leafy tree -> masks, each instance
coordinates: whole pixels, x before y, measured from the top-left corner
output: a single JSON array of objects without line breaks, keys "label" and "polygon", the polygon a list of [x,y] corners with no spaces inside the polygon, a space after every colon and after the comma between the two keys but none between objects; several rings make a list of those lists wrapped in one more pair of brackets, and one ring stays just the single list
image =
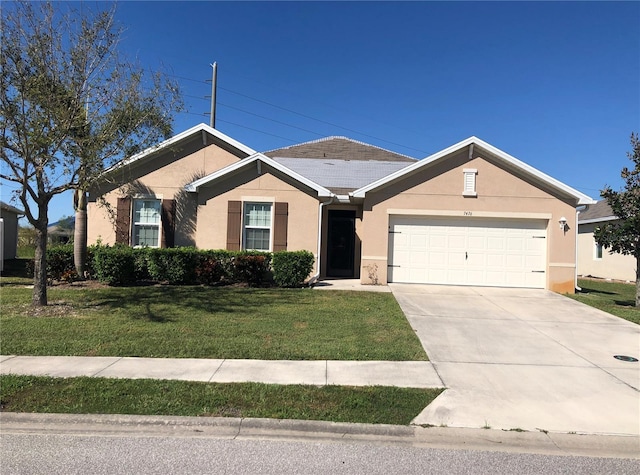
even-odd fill
[{"label": "leafy tree", "polygon": [[607,185],[601,192],[601,196],[606,199],[615,216],[620,218],[618,222],[608,223],[595,229],[594,234],[596,242],[611,252],[634,256],[636,260],[636,307],[640,307],[640,141],[636,133],[631,133],[632,152],[626,154],[635,166],[631,169],[625,167],[621,170],[621,175],[625,182],[624,190],[615,191]]},{"label": "leafy tree", "polygon": [[0,178],[20,184],[17,194],[28,220],[36,232],[33,305],[47,305],[46,258],[48,207],[53,196],[73,189],[76,197],[76,230],[84,233],[84,239],[75,237],[86,249],[86,192],[103,171],[121,159],[131,155],[171,135],[171,114],[182,106],[177,87],[162,74],[144,74],[143,68],[120,57],[118,50],[122,30],[115,23],[115,10],[92,12],[83,4],[80,12],[63,3],[35,3],[23,1],[2,8],[0,48],[0,157],[3,163]]}]

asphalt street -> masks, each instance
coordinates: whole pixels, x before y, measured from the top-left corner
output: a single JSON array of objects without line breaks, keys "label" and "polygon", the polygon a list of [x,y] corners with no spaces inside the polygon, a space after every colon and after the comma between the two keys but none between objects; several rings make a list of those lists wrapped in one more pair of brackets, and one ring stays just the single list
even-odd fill
[{"label": "asphalt street", "polygon": [[425,448],[398,445],[356,444],[347,442],[331,443],[312,441],[297,442],[272,440],[235,440],[189,437],[140,437],[132,435],[2,434],[0,452],[3,474],[45,474],[49,475],[94,474],[155,474],[178,473],[201,474],[210,473],[291,474],[425,474],[514,474],[615,473],[620,475],[640,473],[639,460],[478,451]]}]

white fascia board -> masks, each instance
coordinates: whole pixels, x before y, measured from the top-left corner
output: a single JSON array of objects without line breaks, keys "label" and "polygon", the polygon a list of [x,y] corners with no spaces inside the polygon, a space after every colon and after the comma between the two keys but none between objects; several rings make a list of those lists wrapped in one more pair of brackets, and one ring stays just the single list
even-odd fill
[{"label": "white fascia board", "polygon": [[254,155],[256,151],[237,141],[217,130],[203,123],[201,123],[166,140],[158,144],[148,148],[136,154],[117,163],[104,172],[105,173],[121,167],[129,165],[147,156],[157,152],[183,140],[191,136],[195,135],[204,131],[225,142],[248,155]]},{"label": "white fascia board", "polygon": [[620,218],[616,216],[606,216],[608,217],[603,217],[584,220],[580,220],[578,221],[578,225],[589,224],[603,222],[620,220]]},{"label": "white fascia board", "polygon": [[589,205],[597,203],[597,201],[573,188],[546,174],[529,165],[476,137],[472,137],[466,140],[471,140],[478,146],[486,150],[494,155],[519,168],[543,182],[547,183],[552,187],[560,190],[576,198],[578,205]]},{"label": "white fascia board", "polygon": [[447,155],[458,151],[472,144],[474,144],[503,160],[533,176],[539,180],[576,198],[578,205],[596,204],[596,201],[584,194],[553,178],[495,147],[474,136],[472,136],[445,149],[421,160],[353,192],[353,197],[363,198],[367,192],[383,186],[388,183],[407,175],[440,159]]},{"label": "white fascia board", "polygon": [[185,186],[185,190],[189,192],[197,192],[199,187],[216,181],[230,174],[250,166],[259,161],[275,169],[288,176],[294,180],[316,191],[319,197],[333,197],[335,195],[327,189],[289,169],[261,153],[256,153],[251,156],[234,163],[215,172],[197,180]]}]

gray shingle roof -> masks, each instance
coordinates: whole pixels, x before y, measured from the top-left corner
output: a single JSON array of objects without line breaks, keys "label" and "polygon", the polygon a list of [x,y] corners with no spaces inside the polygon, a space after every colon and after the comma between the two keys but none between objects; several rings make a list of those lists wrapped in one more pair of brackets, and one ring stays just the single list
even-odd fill
[{"label": "gray shingle roof", "polygon": [[273,160],[337,194],[346,194],[371,183],[379,179],[405,167],[411,164],[404,161],[394,161],[366,160],[358,159],[350,160],[321,158],[317,159],[301,158],[274,157]]},{"label": "gray shingle roof", "polygon": [[290,169],[337,194],[346,194],[382,178],[415,162],[414,158],[344,137],[334,136],[265,152],[264,154]]},{"label": "gray shingle roof", "polygon": [[10,205],[9,204],[2,201],[0,201],[0,209],[5,210],[5,211],[21,215],[24,214],[24,211],[20,209]]},{"label": "gray shingle roof", "polygon": [[378,161],[393,162],[413,162],[417,159],[401,154],[397,153],[378,147],[344,137],[333,136],[265,152],[263,154],[271,158],[280,157],[314,159],[321,159],[325,158],[349,160]]},{"label": "gray shingle roof", "polygon": [[578,222],[581,223],[586,221],[601,220],[605,220],[615,215],[613,212],[606,200],[602,200],[591,206],[585,211],[580,213]]}]

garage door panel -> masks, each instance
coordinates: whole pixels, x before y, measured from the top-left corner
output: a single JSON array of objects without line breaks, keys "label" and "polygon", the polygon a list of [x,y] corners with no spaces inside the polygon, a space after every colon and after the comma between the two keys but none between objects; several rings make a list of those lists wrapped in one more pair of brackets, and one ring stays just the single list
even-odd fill
[{"label": "garage door panel", "polygon": [[485,285],[544,288],[546,283],[546,221],[538,220],[455,219],[391,216],[390,228],[392,232],[389,241],[389,281],[401,282],[438,283],[460,285]]},{"label": "garage door panel", "polygon": [[487,238],[484,236],[469,236],[468,243],[467,247],[469,251],[477,251],[475,250],[485,251],[487,248]]},{"label": "garage door panel", "polygon": [[505,247],[504,237],[489,236],[488,238],[487,236],[487,250],[492,251],[504,251]]},{"label": "garage door panel", "polygon": [[447,262],[447,255],[441,252],[429,252],[428,255],[428,260],[429,264],[433,267],[435,266],[442,267],[446,266]]},{"label": "garage door panel", "polygon": [[466,243],[465,236],[457,235],[453,234],[448,236],[446,241],[448,249],[455,250],[464,250],[466,247]]}]

